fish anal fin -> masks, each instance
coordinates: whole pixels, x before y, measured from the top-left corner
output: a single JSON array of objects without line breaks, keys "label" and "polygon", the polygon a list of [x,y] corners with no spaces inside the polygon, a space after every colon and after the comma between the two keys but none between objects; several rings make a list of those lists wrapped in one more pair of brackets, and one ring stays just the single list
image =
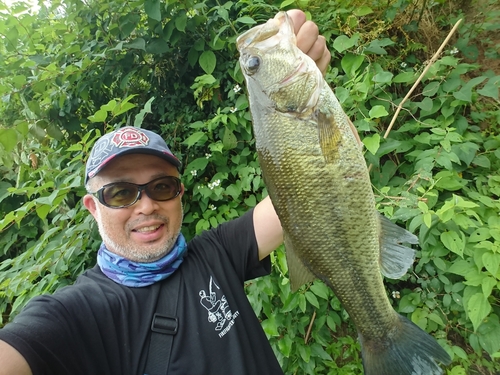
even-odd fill
[{"label": "fish anal fin", "polygon": [[317,278],[303,263],[300,259],[299,259],[285,232],[284,237],[284,243],[286,254],[287,263],[290,282],[292,292],[297,291],[301,286],[305,284],[313,281]]},{"label": "fish anal fin", "polygon": [[415,235],[393,223],[383,215],[379,214],[380,232],[380,267],[382,274],[386,277],[393,279],[398,279],[404,276],[414,261],[415,255],[415,250],[409,247],[404,245],[405,243],[412,244],[418,244],[418,239]]}]

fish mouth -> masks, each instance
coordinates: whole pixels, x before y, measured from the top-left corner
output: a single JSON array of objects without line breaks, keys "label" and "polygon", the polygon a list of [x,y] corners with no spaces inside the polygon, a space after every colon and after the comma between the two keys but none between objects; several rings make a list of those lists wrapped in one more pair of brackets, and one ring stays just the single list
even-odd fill
[{"label": "fish mouth", "polygon": [[282,38],[283,35],[294,35],[293,29],[289,28],[292,22],[288,22],[289,16],[284,12],[279,12],[274,18],[270,19],[264,24],[255,27],[247,31],[239,36],[236,41],[237,49],[241,52],[246,49],[250,48],[259,42],[259,49],[267,49],[272,48],[278,44]]}]

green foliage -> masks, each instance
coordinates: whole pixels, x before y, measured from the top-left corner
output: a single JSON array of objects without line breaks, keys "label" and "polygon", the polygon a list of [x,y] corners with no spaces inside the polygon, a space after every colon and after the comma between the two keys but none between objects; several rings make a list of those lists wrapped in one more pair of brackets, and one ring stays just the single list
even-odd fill
[{"label": "green foliage", "polygon": [[[93,222],[81,204],[84,162],[98,134],[128,124],[159,131],[183,162],[185,220],[183,231],[188,238],[237,216],[255,206],[266,193],[255,151],[247,100],[236,56],[235,39],[240,32],[271,17],[280,8],[302,7],[317,22],[334,56],[326,77],[363,139],[379,210],[419,236],[420,246],[414,269],[401,280],[387,280],[387,291],[396,309],[437,338],[455,360],[448,374],[498,373],[500,350],[499,294],[500,278],[500,134],[499,72],[480,69],[478,44],[489,58],[499,58],[493,35],[498,27],[499,8],[485,0],[489,10],[480,22],[464,21],[454,42],[430,69],[409,100],[405,102],[392,131],[385,136],[394,111],[419,75],[445,33],[461,14],[450,13],[451,1],[421,2],[406,0],[370,4],[342,1],[241,1],[237,2],[153,0],[128,3],[117,0],[84,3],[72,1],[43,3],[37,15],[20,3],[9,8],[0,2],[0,171],[0,308],[3,324],[12,318],[32,296],[51,292],[70,283],[86,268],[93,265],[100,238]],[[362,372],[355,328],[329,288],[317,281],[291,294],[283,248],[272,254],[273,268],[271,276],[247,283],[248,296],[286,373],[349,374]],[[436,43],[421,36],[435,35]]]}]

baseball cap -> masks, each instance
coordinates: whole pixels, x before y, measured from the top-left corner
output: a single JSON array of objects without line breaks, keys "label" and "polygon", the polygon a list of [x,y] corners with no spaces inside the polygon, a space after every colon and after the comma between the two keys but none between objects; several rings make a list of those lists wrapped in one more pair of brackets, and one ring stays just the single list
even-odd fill
[{"label": "baseball cap", "polygon": [[126,126],[112,132],[105,134],[96,141],[92,149],[86,164],[85,179],[85,183],[100,171],[112,160],[116,157],[128,154],[135,154],[140,153],[154,155],[164,159],[178,168],[182,165],[179,159],[174,156],[161,136],[151,131],[130,126]]}]

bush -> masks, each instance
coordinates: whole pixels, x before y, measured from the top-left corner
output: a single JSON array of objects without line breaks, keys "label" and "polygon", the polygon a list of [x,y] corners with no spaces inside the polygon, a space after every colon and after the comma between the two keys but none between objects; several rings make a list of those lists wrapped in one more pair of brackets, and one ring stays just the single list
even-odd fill
[{"label": "bush", "polygon": [[[236,56],[235,39],[239,33],[272,16],[281,7],[302,7],[311,13],[332,50],[333,59],[326,77],[363,139],[379,211],[418,235],[421,243],[415,268],[401,280],[387,280],[386,287],[396,309],[437,338],[454,359],[448,374],[500,372],[499,358],[500,204],[499,71],[482,70],[490,59],[498,59],[498,5],[482,1],[489,11],[476,15],[470,7],[456,37],[434,64],[403,107],[391,131],[387,132],[393,113],[455,21],[464,16],[458,3],[403,0],[385,3],[301,1],[277,3],[260,1],[218,2],[210,1],[123,3],[117,0],[105,3],[55,2],[43,5],[38,14],[21,13],[27,6],[19,4],[0,12],[0,76],[1,112],[0,140],[2,179],[0,183],[0,308],[4,324],[12,318],[32,296],[53,291],[72,282],[81,271],[95,263],[95,253],[100,241],[95,225],[81,205],[84,162],[95,139],[105,131],[128,124],[159,131],[183,162],[183,181],[186,186],[184,232],[187,238],[235,217],[254,206],[266,193],[255,151],[246,95]],[[348,374],[361,373],[361,362],[354,328],[334,293],[318,280],[291,294],[283,248],[272,254],[273,270],[271,276],[249,282],[246,289],[285,373]]]}]

